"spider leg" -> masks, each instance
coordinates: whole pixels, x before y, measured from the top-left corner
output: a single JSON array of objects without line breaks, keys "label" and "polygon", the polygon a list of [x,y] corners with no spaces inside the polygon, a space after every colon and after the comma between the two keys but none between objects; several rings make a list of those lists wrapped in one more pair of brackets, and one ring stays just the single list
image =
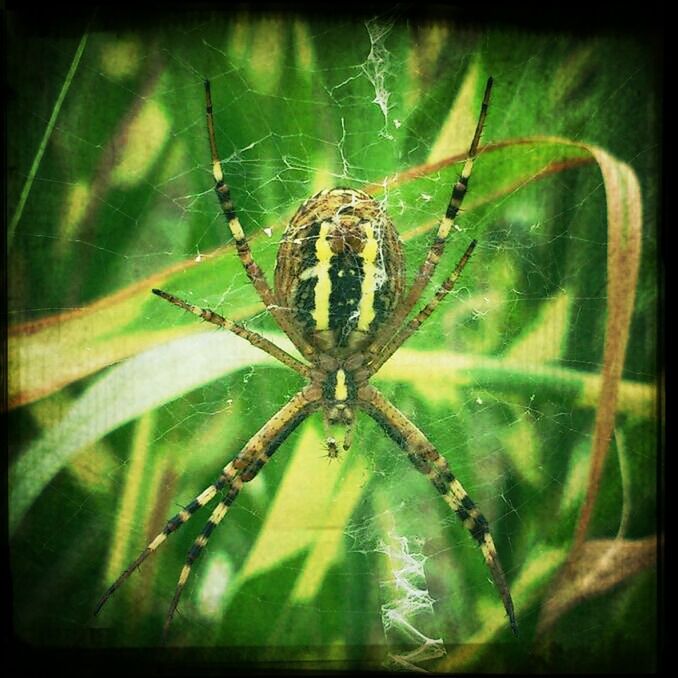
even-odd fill
[{"label": "spider leg", "polygon": [[189,577],[193,564],[207,545],[210,535],[223,519],[237,496],[243,484],[252,480],[284,441],[315,408],[317,401],[309,400],[306,389],[299,393],[271,419],[248,442],[232,463],[233,469],[228,492],[214,510],[199,536],[195,540],[187,555],[186,561],[180,574],[176,589],[165,620],[164,632],[167,633],[183,590]]},{"label": "spider leg", "polygon": [[311,358],[314,352],[311,346],[289,320],[284,309],[280,307],[271,288],[268,283],[262,270],[254,260],[248,241],[236,213],[229,186],[225,183],[220,159],[217,148],[211,96],[211,89],[209,81],[205,79],[206,109],[207,123],[215,188],[221,208],[235,242],[238,255],[248,276],[259,296],[278,324],[305,357]]},{"label": "spider leg", "polygon": [[217,481],[209,486],[183,509],[169,520],[163,529],[148,545],[140,554],[122,573],[106,591],[96,606],[94,614],[98,614],[103,606],[137,568],[166,541],[167,537],[189,520],[197,510],[208,504],[215,496],[218,491],[222,489],[227,482],[227,478],[224,473],[228,467],[226,467]]},{"label": "spider leg", "polygon": [[375,340],[369,351],[372,355],[378,354],[385,344],[389,343],[391,338],[417,303],[434,273],[442,255],[450,233],[455,227],[455,219],[461,208],[478,150],[479,141],[486,118],[489,104],[493,80],[489,78],[486,84],[480,113],[466,161],[458,180],[454,185],[445,215],[440,223],[435,237],[428,251],[427,256],[420,268],[406,296],[401,299],[388,322],[383,325],[376,335]]},{"label": "spider leg", "polygon": [[285,365],[296,371],[305,378],[310,379],[310,369],[304,364],[263,336],[247,329],[241,325],[210,310],[201,308],[183,300],[170,293],[157,289],[152,289],[153,293],[173,304],[201,318],[206,321],[224,328],[244,339],[254,346],[264,351]]},{"label": "spider leg", "polygon": [[368,368],[370,376],[374,375],[382,366],[400,347],[410,336],[415,333],[443,300],[453,289],[475,248],[477,241],[473,240],[469,245],[450,276],[442,283],[431,300],[406,324],[402,326],[390,340],[385,343],[381,352],[374,359]]},{"label": "spider leg", "polygon": [[418,470],[427,476],[479,545],[485,561],[508,616],[511,628],[514,634],[519,634],[511,595],[489,528],[488,522],[451,471],[446,460],[428,440],[424,434],[376,389],[370,385],[361,389],[359,404],[408,455],[409,459]]},{"label": "spider leg", "polygon": [[210,535],[222,520],[237,497],[243,482],[240,476],[234,479],[227,494],[219,503],[210,516],[208,521],[199,535],[194,542],[189,551],[184,565],[181,571],[174,595],[167,614],[164,625],[164,635],[166,636],[178,604],[179,600],[190,574],[193,563],[207,545]]},{"label": "spider leg", "polygon": [[168,521],[163,529],[105,592],[96,607],[94,614],[98,614],[105,603],[140,565],[165,542],[168,536],[184,524],[201,508],[211,502],[219,491],[228,488],[227,499],[234,486],[239,488],[239,482],[245,482],[250,479],[247,474],[263,454],[271,455],[294,429],[317,407],[319,397],[312,387],[308,386],[299,392],[284,406],[251,438],[239,454],[224,467],[217,481],[209,486],[187,506]]}]

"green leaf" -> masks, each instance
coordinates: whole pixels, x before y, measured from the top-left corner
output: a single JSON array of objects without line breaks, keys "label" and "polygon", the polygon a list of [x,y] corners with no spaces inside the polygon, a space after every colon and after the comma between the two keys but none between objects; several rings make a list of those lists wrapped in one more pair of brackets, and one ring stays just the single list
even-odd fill
[{"label": "green leaf", "polygon": [[179,339],[143,353],[111,370],[89,387],[70,409],[66,416],[24,452],[10,470],[10,531],[14,530],[31,504],[54,475],[82,448],[98,440],[111,431],[150,410],[156,408],[201,385],[231,371],[270,360],[267,356],[248,344],[231,335],[216,330]]}]

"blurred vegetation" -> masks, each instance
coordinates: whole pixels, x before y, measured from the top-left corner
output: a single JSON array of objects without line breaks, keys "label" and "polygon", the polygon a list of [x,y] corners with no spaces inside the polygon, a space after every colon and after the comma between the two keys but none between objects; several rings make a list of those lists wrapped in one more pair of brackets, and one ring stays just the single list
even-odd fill
[{"label": "blurred vegetation", "polygon": [[[234,337],[202,324],[149,294],[157,286],[241,321],[288,347],[245,279],[213,193],[204,116],[203,79],[211,79],[223,171],[258,260],[272,281],[277,242],[299,202],[325,186],[366,187],[385,202],[404,240],[410,276],[423,257],[473,132],[485,79],[492,74],[496,84],[467,203],[435,279],[441,281],[474,236],[480,243],[455,294],[380,374],[379,387],[429,435],[490,521],[515,600],[522,637],[513,638],[478,550],[430,485],[363,415],[351,451],[333,464],[325,457],[319,416],[304,423],[240,497],[197,564],[170,632],[171,645],[228,648],[230,661],[306,662],[304,666],[380,666],[420,646],[422,639],[385,630],[383,613],[402,597],[402,622],[447,645],[447,654],[420,664],[435,670],[654,668],[656,635],[657,316],[658,88],[654,50],[640,39],[608,35],[586,37],[438,23],[196,13],[136,30],[102,30],[94,22],[83,35],[35,34],[18,21],[8,48],[8,207],[11,570],[15,633],[33,646],[104,647],[156,645],[181,566],[207,510],[174,535],[113,598],[95,620],[93,607],[106,587],[176,511],[211,482],[245,442],[300,386],[300,379]],[[423,566],[415,579],[430,600],[424,613],[396,590],[408,577],[393,574],[397,546]],[[613,234],[628,248],[634,205],[642,212],[641,246],[619,261],[609,256]],[[587,494],[595,499],[586,543],[575,540]],[[605,348],[606,332],[621,345],[619,384]],[[611,296],[633,315],[610,328]],[[589,477],[593,457],[602,463],[598,486]],[[625,275],[638,262],[637,282]]]}]

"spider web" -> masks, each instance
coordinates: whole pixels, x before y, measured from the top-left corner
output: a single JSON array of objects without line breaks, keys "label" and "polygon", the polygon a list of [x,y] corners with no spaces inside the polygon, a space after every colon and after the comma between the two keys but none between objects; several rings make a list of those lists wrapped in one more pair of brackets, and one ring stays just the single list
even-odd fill
[{"label": "spider web", "polygon": [[[271,283],[276,251],[286,222],[303,199],[326,186],[367,187],[386,207],[403,238],[409,281],[424,257],[460,165],[473,133],[485,78],[494,75],[495,87],[483,143],[547,134],[597,144],[633,167],[642,179],[645,216],[641,273],[612,450],[606,465],[593,531],[601,537],[641,537],[654,533],[656,305],[655,231],[657,144],[653,53],[638,40],[600,35],[579,41],[558,32],[531,35],[509,27],[468,28],[444,21],[408,22],[385,16],[363,19],[270,15],[199,16],[118,31],[91,28],[76,36],[28,33],[27,46],[12,42],[9,68],[15,97],[9,112],[9,260],[9,323],[23,327],[9,377],[25,401],[13,414],[13,448],[41,459],[40,470],[17,476],[18,498],[27,505],[11,549],[19,635],[56,644],[155,645],[186,552],[209,514],[203,511],[178,533],[119,592],[96,624],[87,616],[102,591],[174,513],[206,487],[246,441],[301,385],[297,377],[225,333],[195,322],[147,293],[156,286],[240,321],[290,348],[259,303],[235,255],[211,187],[202,82],[211,79],[219,149],[225,174],[254,253]],[[585,497],[605,332],[607,236],[604,187],[596,167],[578,167],[575,152],[533,143],[480,153],[458,224],[425,300],[451,270],[472,237],[480,243],[453,295],[384,368],[376,384],[429,436],[488,519],[517,604],[521,624],[532,630],[557,567],[563,562]],[[241,495],[193,571],[172,630],[178,644],[237,648],[243,662],[264,655],[275,661],[337,661],[412,670],[432,668],[447,651],[448,668],[487,665],[488,642],[499,642],[498,666],[516,657],[501,604],[476,546],[430,485],[365,415],[360,417],[352,449],[334,463],[327,459],[318,415],[303,424]],[[637,629],[651,623],[655,609],[646,600],[653,581],[640,579],[566,625],[569,647],[584,647],[595,633],[599,659],[634,610]],[[26,47],[36,50],[45,68],[38,79],[27,77]],[[55,121],[34,176],[31,169],[52,116]],[[472,654],[460,654],[458,643],[475,643]],[[609,629],[610,609],[618,610],[618,623]]]}]

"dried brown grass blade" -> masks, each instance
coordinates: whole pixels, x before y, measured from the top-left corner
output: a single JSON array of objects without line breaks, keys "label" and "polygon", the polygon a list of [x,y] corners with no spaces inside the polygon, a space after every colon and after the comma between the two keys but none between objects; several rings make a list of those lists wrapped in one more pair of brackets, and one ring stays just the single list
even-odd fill
[{"label": "dried brown grass blade", "polygon": [[622,375],[635,297],[641,250],[642,206],[639,182],[633,170],[601,149],[591,146],[590,151],[598,163],[604,180],[607,202],[608,238],[607,271],[608,312],[607,316],[600,399],[596,415],[587,493],[576,529],[572,558],[575,559],[584,542],[597,497],[604,463],[613,433],[619,386]]},{"label": "dried brown grass blade", "polygon": [[641,540],[630,540],[616,539],[587,541],[579,548],[575,557],[562,572],[555,591],[550,595],[542,609],[537,629],[538,636],[550,629],[563,614],[583,601],[602,594],[656,563],[657,541],[655,535]]}]

